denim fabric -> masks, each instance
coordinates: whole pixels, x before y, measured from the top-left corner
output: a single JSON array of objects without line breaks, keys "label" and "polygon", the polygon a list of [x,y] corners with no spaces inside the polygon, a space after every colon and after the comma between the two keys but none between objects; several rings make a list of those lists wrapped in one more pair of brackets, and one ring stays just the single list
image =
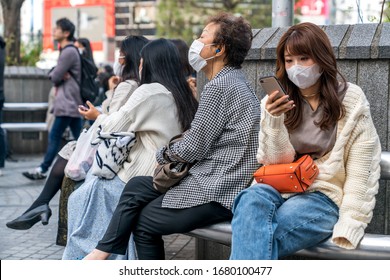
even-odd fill
[{"label": "denim fabric", "polygon": [[52,128],[49,134],[49,138],[48,147],[45,155],[44,160],[40,167],[42,168],[42,172],[44,173],[48,170],[56,156],[59,150],[61,142],[62,136],[67,127],[69,126],[73,135],[76,140],[79,136],[82,128],[82,118],[64,117],[56,117],[53,124]]},{"label": "denim fabric", "polygon": [[338,219],[338,206],[326,196],[319,192],[308,192],[295,195],[286,200],[271,186],[263,184],[257,184],[241,192],[236,198],[233,207],[232,234],[232,249],[230,259],[277,259],[291,254],[302,249],[314,246],[330,237],[334,226]]}]

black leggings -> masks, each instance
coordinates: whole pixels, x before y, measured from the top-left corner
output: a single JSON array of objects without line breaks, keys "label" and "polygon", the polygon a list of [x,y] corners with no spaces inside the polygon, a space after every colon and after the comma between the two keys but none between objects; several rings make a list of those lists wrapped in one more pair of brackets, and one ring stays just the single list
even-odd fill
[{"label": "black leggings", "polygon": [[133,232],[139,259],[165,259],[164,244],[162,236],[175,233],[185,233],[197,228],[223,221],[232,219],[232,212],[218,203],[213,202],[189,208],[182,209],[164,208],[161,206],[164,195],[155,190],[153,187],[152,177],[135,177],[128,182],[125,187],[107,230],[103,238],[99,243],[96,248],[105,252],[125,255],[131,232]]},{"label": "black leggings", "polygon": [[47,180],[40,194],[30,207],[25,211],[27,212],[35,208],[44,204],[48,204],[51,200],[61,188],[62,183],[64,176],[64,170],[66,165],[68,161],[60,156],[58,156],[50,172]]}]

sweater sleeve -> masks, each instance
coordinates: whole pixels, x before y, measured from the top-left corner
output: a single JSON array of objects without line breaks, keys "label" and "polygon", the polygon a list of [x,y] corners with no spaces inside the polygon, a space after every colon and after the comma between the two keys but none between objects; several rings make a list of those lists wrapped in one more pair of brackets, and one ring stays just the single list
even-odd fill
[{"label": "sweater sleeve", "polygon": [[64,75],[69,72],[72,66],[79,62],[80,64],[80,59],[79,54],[78,54],[76,49],[72,47],[68,47],[63,49],[57,63],[57,65],[49,75],[51,80],[56,86],[60,84],[63,80],[64,79]]},{"label": "sweater sleeve", "polygon": [[[107,132],[128,131],[137,132],[151,130],[155,129],[156,123],[163,118],[167,105],[172,106],[172,96],[166,92],[159,92],[160,88],[147,85],[139,87],[131,96],[128,100],[119,110],[108,115],[101,114],[97,120],[102,125],[103,131]],[[166,124],[166,130],[168,130],[175,124]]]},{"label": "sweater sleeve", "polygon": [[351,136],[353,140],[349,150],[349,155],[346,161],[346,178],[343,190],[344,194],[339,211],[339,219],[334,227],[332,241],[339,246],[348,249],[355,249],[362,237],[367,224],[371,221],[375,204],[375,195],[377,194],[379,185],[381,150],[379,139],[370,115],[361,115],[353,131]]},{"label": "sweater sleeve", "polygon": [[126,82],[121,82],[115,89],[111,100],[108,106],[109,106],[108,110],[111,112],[115,112],[119,110],[127,101],[131,95],[135,90],[138,86],[137,86],[136,82],[130,81],[124,81]]},{"label": "sweater sleeve", "polygon": [[289,163],[293,162],[295,157],[295,151],[292,145],[289,140],[289,135],[287,129],[284,124],[284,113],[280,116],[272,116],[265,108],[265,103],[268,97],[268,95],[262,99],[261,104],[261,117],[259,137],[259,145],[257,153],[257,159],[260,164],[268,165],[272,164],[276,164]]},{"label": "sweater sleeve", "polygon": [[[128,100],[118,111],[114,112],[109,115],[99,115],[98,120],[102,126],[103,130],[106,132],[131,131],[136,131],[137,127],[134,127],[135,117],[137,117],[137,121],[138,125],[144,118],[146,118],[148,114],[145,114],[145,110],[138,113],[136,112],[140,111],[139,108],[148,98],[143,98],[139,94],[135,94],[135,95],[128,99]],[[129,127],[132,126],[132,128]]]}]

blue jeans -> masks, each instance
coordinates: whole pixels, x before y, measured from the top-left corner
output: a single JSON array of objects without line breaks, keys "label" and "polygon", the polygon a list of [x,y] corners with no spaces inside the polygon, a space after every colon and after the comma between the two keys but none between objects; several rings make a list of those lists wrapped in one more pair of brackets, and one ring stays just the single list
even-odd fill
[{"label": "blue jeans", "polygon": [[334,226],[338,219],[338,206],[325,195],[319,192],[303,193],[293,196],[286,200],[271,186],[263,184],[257,184],[239,193],[234,202],[233,208],[232,231],[232,246],[230,259],[234,260],[239,259],[249,259],[253,260],[258,259],[276,259],[290,255],[297,251],[314,246],[330,237]]},{"label": "blue jeans", "polygon": [[62,136],[68,126],[69,126],[73,135],[76,140],[79,136],[82,128],[82,118],[66,117],[56,117],[49,135],[48,147],[43,161],[40,166],[43,172],[45,172],[48,170],[56,156],[60,148]]}]

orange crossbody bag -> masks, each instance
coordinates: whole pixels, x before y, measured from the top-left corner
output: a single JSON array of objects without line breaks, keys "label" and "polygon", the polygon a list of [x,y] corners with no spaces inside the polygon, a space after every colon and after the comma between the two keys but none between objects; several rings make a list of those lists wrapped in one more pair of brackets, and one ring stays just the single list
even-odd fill
[{"label": "orange crossbody bag", "polygon": [[318,168],[313,159],[308,155],[304,155],[294,162],[287,164],[281,164],[262,166],[254,173],[254,177],[257,183],[262,183],[270,185],[281,193],[291,193],[304,192],[312,184],[319,173]]}]

